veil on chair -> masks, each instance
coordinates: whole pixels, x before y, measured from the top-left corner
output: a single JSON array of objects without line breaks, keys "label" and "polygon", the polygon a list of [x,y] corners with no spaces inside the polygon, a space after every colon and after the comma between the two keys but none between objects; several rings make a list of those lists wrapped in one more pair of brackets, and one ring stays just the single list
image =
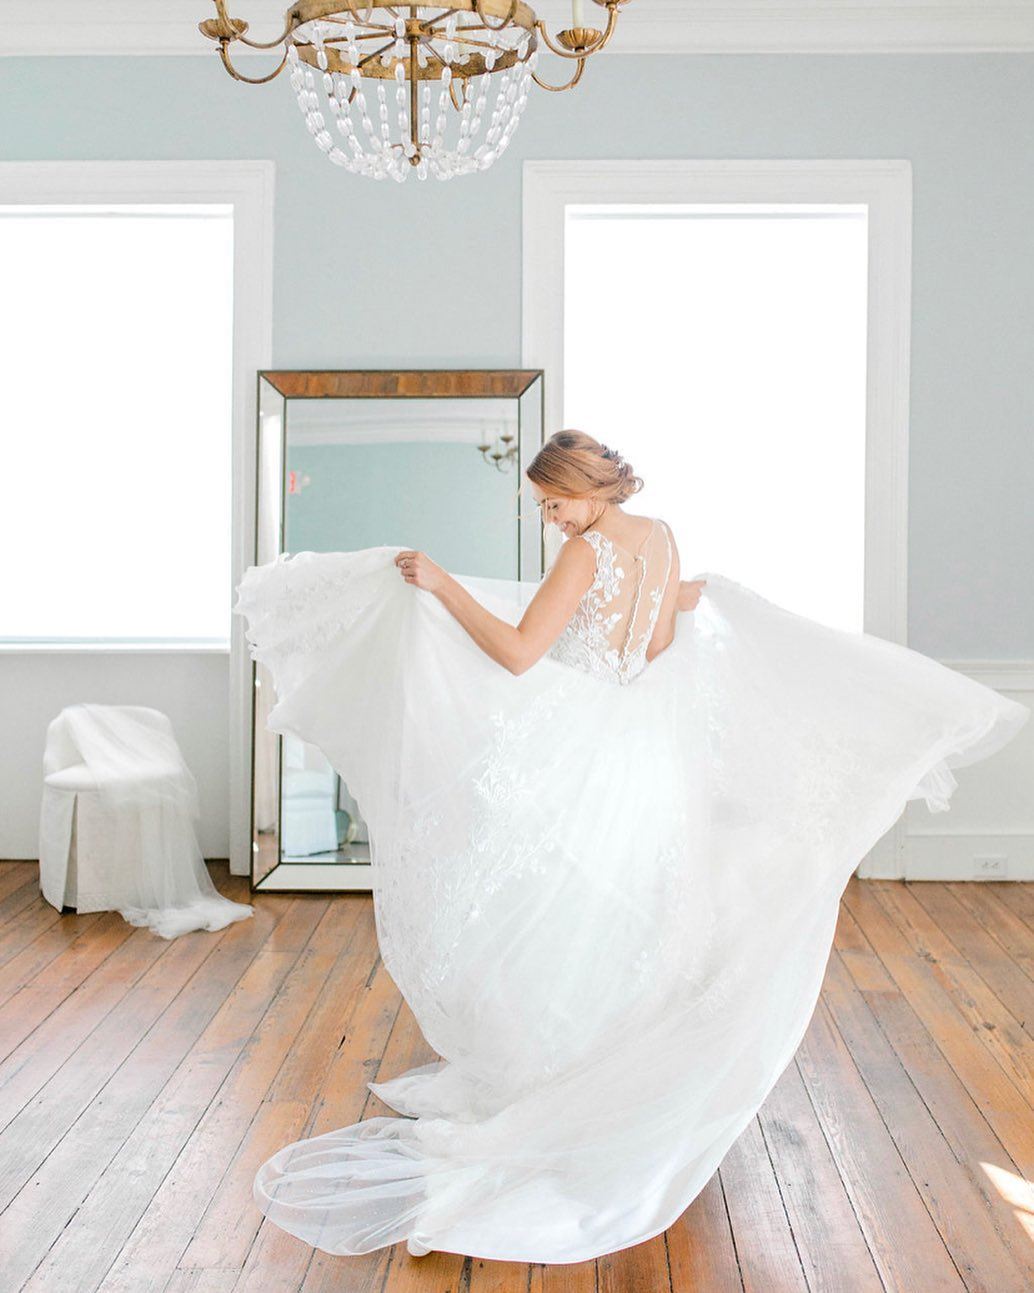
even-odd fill
[{"label": "veil on chair", "polygon": [[168,717],[150,707],[78,704],[67,707],[48,726],[44,763],[44,785],[40,824],[40,882],[43,895],[53,906],[74,905],[79,912],[117,910],[130,924],[147,926],[166,939],[197,929],[217,930],[254,914],[251,905],[234,902],[220,894],[211,880],[193,826],[199,816],[197,784],[180,751]]}]

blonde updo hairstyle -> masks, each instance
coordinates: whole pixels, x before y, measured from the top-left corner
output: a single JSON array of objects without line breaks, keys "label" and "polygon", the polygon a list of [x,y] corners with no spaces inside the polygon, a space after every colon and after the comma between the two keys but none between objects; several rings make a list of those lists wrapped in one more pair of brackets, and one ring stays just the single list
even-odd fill
[{"label": "blonde updo hairstyle", "polygon": [[620,454],[586,433],[575,430],[560,430],[550,437],[532,460],[526,472],[527,477],[550,495],[577,499],[593,495],[605,502],[622,503],[643,488],[644,481],[636,475]]}]

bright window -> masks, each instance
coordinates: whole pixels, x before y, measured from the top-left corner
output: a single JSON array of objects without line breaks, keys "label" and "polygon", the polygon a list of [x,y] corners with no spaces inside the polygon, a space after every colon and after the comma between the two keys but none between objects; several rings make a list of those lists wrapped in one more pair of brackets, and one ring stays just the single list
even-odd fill
[{"label": "bright window", "polygon": [[574,204],[565,208],[564,427],[586,430],[624,454],[647,483],[626,508],[669,520],[679,541],[683,579],[709,570],[728,576],[787,608],[842,629],[863,628],[867,305],[867,207],[863,204]]},{"label": "bright window", "polygon": [[233,300],[233,208],[231,204],[0,205],[0,352],[5,360],[0,419],[5,481],[0,533],[4,556],[0,578],[0,640],[30,643],[178,643],[225,645],[229,639]]}]

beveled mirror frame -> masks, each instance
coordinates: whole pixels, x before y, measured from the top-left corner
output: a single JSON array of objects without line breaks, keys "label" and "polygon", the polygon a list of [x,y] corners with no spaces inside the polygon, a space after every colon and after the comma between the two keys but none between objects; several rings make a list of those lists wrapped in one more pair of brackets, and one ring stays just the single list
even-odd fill
[{"label": "beveled mirror frame", "polygon": [[[254,525],[251,547],[253,564],[265,564],[283,552],[287,479],[287,435],[289,402],[293,399],[513,399],[517,409],[517,450],[515,475],[520,478],[544,440],[545,398],[543,369],[465,369],[367,370],[264,370],[257,373],[256,411]],[[369,892],[372,883],[371,864],[342,862],[286,863],[281,860],[282,760],[283,738],[259,723],[260,667],[248,657],[251,702],[249,706],[249,818],[251,847],[250,892]],[[545,558],[542,527],[537,516],[517,520],[517,579],[542,579]],[[256,814],[256,764],[261,754],[275,769],[275,828],[259,833]]]}]

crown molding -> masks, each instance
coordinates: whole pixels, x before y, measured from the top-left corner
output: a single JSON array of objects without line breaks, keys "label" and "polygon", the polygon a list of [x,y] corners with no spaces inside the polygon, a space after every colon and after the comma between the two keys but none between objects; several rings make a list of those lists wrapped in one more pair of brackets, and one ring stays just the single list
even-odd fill
[{"label": "crown molding", "polygon": [[[852,0],[798,0],[794,3],[749,0],[634,0],[621,13],[608,50],[611,54],[824,53],[957,53],[1034,51],[1034,0],[1007,0],[1001,3],[901,0],[891,3],[859,3]],[[214,44],[199,34],[197,23],[216,14],[211,0],[48,0],[46,24],[27,20],[24,0],[0,0],[0,55],[210,55],[216,61]],[[250,37],[271,41],[280,33],[287,0],[229,0],[228,12],[250,23]],[[566,0],[543,0],[536,8],[551,34],[571,21]],[[236,47],[234,57],[274,59],[276,54]],[[555,59],[545,50],[543,60]]]}]

